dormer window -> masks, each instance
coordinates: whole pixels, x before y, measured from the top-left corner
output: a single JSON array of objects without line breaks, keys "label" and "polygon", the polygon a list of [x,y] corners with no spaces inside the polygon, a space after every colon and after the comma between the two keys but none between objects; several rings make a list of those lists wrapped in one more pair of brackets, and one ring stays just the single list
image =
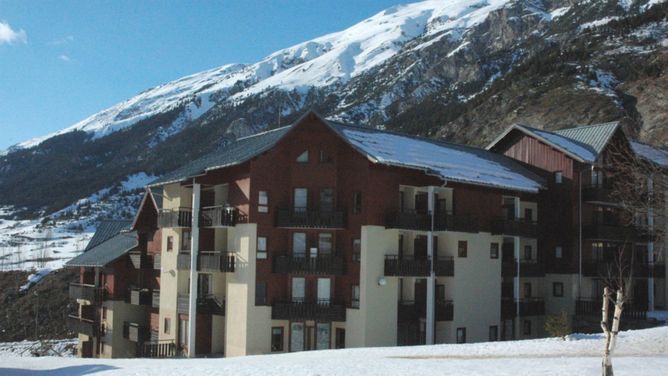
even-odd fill
[{"label": "dormer window", "polygon": [[328,163],[332,162],[332,159],[330,155],[324,150],[320,150],[319,157],[319,162],[322,163]]},{"label": "dormer window", "polygon": [[555,183],[557,184],[561,184],[563,181],[563,173],[560,171],[558,171],[554,173]]},{"label": "dormer window", "polygon": [[297,157],[296,162],[301,163],[308,163],[309,161],[309,154],[308,150],[306,150],[303,152]]}]

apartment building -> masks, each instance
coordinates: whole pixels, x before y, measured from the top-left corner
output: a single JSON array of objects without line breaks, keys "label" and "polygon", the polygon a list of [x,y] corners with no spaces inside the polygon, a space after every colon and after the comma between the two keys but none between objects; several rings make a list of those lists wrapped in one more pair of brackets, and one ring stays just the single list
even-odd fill
[{"label": "apartment building", "polygon": [[[574,194],[573,174],[586,168],[582,162],[569,162],[573,170],[542,165],[533,159],[522,159],[521,140],[539,131],[520,126],[508,130],[486,150],[327,121],[310,112],[294,124],[241,139],[160,178],[149,186],[133,224],[106,230],[103,224],[86,251],[68,264],[81,269],[81,283],[72,287],[71,294],[81,304],[73,322],[80,335],[81,356],[234,356],[333,348],[489,341],[543,336],[544,315],[566,309],[571,315],[583,311],[583,290],[593,291],[596,279],[575,269]],[[652,263],[655,306],[665,305],[665,278]],[[570,158],[565,147],[534,138],[544,149],[529,148],[527,153],[559,152]],[[94,299],[87,300],[75,289],[80,285],[96,291]],[[91,328],[81,328],[84,318]]]}]

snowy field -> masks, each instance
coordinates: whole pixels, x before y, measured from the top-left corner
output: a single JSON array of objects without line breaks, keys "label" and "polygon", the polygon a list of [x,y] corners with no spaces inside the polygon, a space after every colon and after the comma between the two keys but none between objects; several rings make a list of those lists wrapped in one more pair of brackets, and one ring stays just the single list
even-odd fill
[{"label": "snowy field", "polygon": [[[565,341],[557,338],[549,339],[457,345],[332,350],[223,359],[175,359],[163,360],[137,359],[107,360],[47,357],[37,358],[27,358],[0,351],[0,375],[61,375],[65,376],[97,374],[102,375],[236,375],[344,375],[348,376],[367,375],[600,375],[600,351],[603,339],[601,335],[573,335]],[[668,375],[668,326],[650,329],[624,332],[620,334],[617,350],[613,361],[616,375]]]}]

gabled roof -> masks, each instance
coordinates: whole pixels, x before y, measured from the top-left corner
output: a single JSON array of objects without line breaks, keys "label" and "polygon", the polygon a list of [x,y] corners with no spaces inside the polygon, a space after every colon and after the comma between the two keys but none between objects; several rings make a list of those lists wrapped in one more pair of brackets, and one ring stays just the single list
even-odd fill
[{"label": "gabled roof", "polygon": [[578,161],[588,163],[594,163],[617,130],[619,129],[619,122],[613,122],[600,124],[563,129],[555,131],[549,131],[533,128],[525,125],[517,124],[512,125],[485,148],[490,150],[506,137],[511,132],[515,130],[522,132],[539,140],[551,146]]},{"label": "gabled roof", "polygon": [[128,220],[103,220],[98,226],[95,233],[89,242],[84,251],[84,253],[102,243],[121,232],[125,230],[129,230],[132,225],[132,221]]},{"label": "gabled roof", "polygon": [[646,144],[635,141],[630,141],[631,147],[634,153],[640,157],[663,168],[668,168],[668,150],[665,148],[660,148],[656,147]]},{"label": "gabled roof", "polygon": [[510,158],[478,148],[452,144],[397,133],[327,121],[310,111],[294,124],[240,139],[220,150],[203,157],[151,183],[151,187],[180,181],[201,175],[207,171],[239,164],[245,162],[271,148],[308,115],[313,114],[355,149],[375,163],[407,168],[418,169],[446,180],[505,189],[536,192],[543,187],[543,179],[528,170]]},{"label": "gabled roof", "polygon": [[210,170],[237,165],[247,161],[269,149],[292,127],[290,125],[242,138],[240,138],[219,150],[206,155],[184,166],[164,175],[149,185],[151,187],[182,181],[187,178],[201,175]]},{"label": "gabled roof", "polygon": [[137,232],[121,232],[91,248],[67,262],[64,266],[71,267],[103,267],[136,248],[138,245]]}]

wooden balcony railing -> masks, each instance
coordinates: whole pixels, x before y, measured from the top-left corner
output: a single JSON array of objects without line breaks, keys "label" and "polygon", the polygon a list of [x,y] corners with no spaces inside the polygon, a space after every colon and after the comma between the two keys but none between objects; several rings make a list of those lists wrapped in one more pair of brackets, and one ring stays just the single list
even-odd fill
[{"label": "wooden balcony railing", "polygon": [[68,326],[71,331],[89,336],[97,336],[99,332],[99,325],[96,321],[77,316],[78,315],[68,315]]},{"label": "wooden balcony railing", "polygon": [[[225,299],[221,300],[213,295],[205,295],[197,298],[197,312],[203,314],[225,315]],[[189,296],[186,294],[177,294],[177,312],[180,314],[189,314]]]},{"label": "wooden balcony railing", "polygon": [[[426,318],[426,302],[419,302],[404,300],[398,302],[398,322],[405,322],[416,321],[422,318]],[[453,321],[454,309],[453,301],[449,300],[437,300],[435,303],[435,321]]]},{"label": "wooden balcony railing", "polygon": [[605,186],[601,186],[589,185],[582,188],[582,200],[585,202],[598,202],[607,203],[611,202],[612,198],[611,199],[612,188]]},{"label": "wooden balcony railing", "polygon": [[624,226],[620,224],[590,224],[583,226],[582,230],[583,238],[588,239],[593,239],[616,240],[621,241],[634,239],[638,235],[634,228],[628,226]]},{"label": "wooden balcony railing", "polygon": [[[539,277],[545,275],[545,270],[544,266],[535,259],[527,260],[523,258],[520,262],[520,273],[521,277]],[[502,277],[513,277],[517,276],[517,265],[516,260],[502,260]]]},{"label": "wooden balcony railing", "polygon": [[132,342],[142,343],[149,339],[149,336],[147,328],[137,323],[125,321],[123,327],[123,338],[124,338]]},{"label": "wooden balcony railing", "polygon": [[192,208],[179,208],[177,209],[164,209],[159,211],[158,218],[158,228],[188,228],[192,226]]},{"label": "wooden balcony railing", "polygon": [[449,212],[444,212],[438,213],[438,211],[434,217],[435,221],[434,226],[434,231],[450,231],[463,232],[476,233],[480,231],[480,226],[479,219],[474,216],[458,214],[453,214]]},{"label": "wooden balcony railing", "polygon": [[276,223],[276,227],[291,228],[329,228],[342,229],[346,227],[346,220],[345,211],[341,210],[318,210],[294,208],[279,208],[277,212]]},{"label": "wooden balcony railing", "polygon": [[129,288],[129,303],[133,305],[145,305],[147,306],[152,304],[152,297],[151,290],[143,288]]},{"label": "wooden balcony railing", "polygon": [[144,342],[140,348],[139,357],[152,358],[168,358],[176,356],[176,343],[172,340],[167,340],[163,341],[158,341]]},{"label": "wooden balcony railing", "polygon": [[[576,307],[575,311],[576,315],[584,316],[601,317],[602,307],[602,301],[599,299],[581,298],[576,300]],[[635,305],[630,302],[624,304],[624,308],[622,312],[622,319],[643,320],[647,318],[647,306]]]},{"label": "wooden balcony railing", "polygon": [[522,218],[518,219],[510,219],[502,217],[497,217],[492,222],[492,234],[499,234],[532,238],[538,238],[538,226],[537,222],[527,220]]},{"label": "wooden balcony railing", "polygon": [[[198,256],[199,271],[210,272],[234,272],[235,268],[235,255],[230,252],[200,252]],[[191,264],[191,257],[190,253],[180,253],[177,257],[177,270],[190,270]]]},{"label": "wooden balcony railing", "polygon": [[103,289],[90,284],[70,283],[69,288],[69,298],[76,300],[85,300],[94,303],[102,301],[103,297]]},{"label": "wooden balcony railing", "polygon": [[406,256],[400,257],[396,255],[386,255],[384,262],[384,276],[426,276],[430,275],[431,267],[431,260],[428,258],[415,258]]},{"label": "wooden balcony railing", "polygon": [[[520,317],[529,316],[537,316],[545,314],[545,301],[541,298],[524,298],[519,300],[519,305],[520,311],[519,313]],[[517,300],[509,299],[502,299],[501,306],[501,313],[502,319],[510,319],[517,316]]]},{"label": "wooden balcony railing", "polygon": [[316,274],[324,274],[339,275],[344,274],[344,268],[345,264],[343,258],[337,255],[318,255],[313,257],[305,255],[300,256],[290,255],[281,255],[274,257],[274,273]]},{"label": "wooden balcony railing", "polygon": [[408,230],[431,231],[431,214],[424,212],[420,212],[409,209],[403,209],[401,210],[397,210],[389,211],[386,215],[385,227]]},{"label": "wooden balcony railing", "polygon": [[299,301],[275,302],[272,306],[272,319],[277,320],[291,320],[295,321],[304,320],[329,321],[346,321],[346,307],[342,304],[334,304],[328,300],[320,300],[322,301],[311,302]]},{"label": "wooden balcony railing", "polygon": [[449,300],[437,300],[435,308],[436,309],[435,314],[435,321],[452,321],[454,316],[454,308],[453,301]]},{"label": "wooden balcony railing", "polygon": [[237,208],[226,206],[215,206],[211,207],[202,207],[200,217],[200,226],[205,227],[233,227],[238,223],[239,213]]},{"label": "wooden balcony railing", "polygon": [[435,268],[435,272],[436,276],[445,277],[451,277],[455,275],[454,266],[454,257],[440,256],[436,258]]}]

